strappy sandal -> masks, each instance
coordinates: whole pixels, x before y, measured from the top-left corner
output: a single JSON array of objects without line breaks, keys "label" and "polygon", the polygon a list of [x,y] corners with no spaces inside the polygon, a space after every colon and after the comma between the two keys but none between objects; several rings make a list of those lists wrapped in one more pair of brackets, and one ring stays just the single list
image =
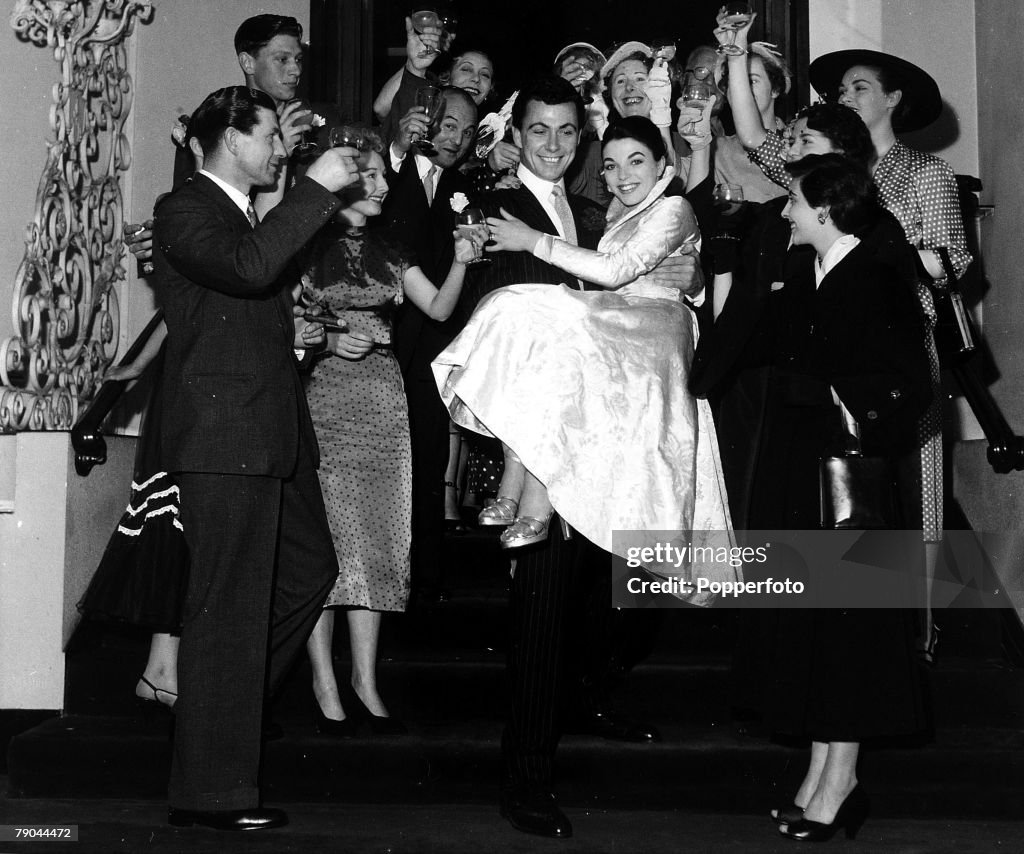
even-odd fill
[{"label": "strappy sandal", "polygon": [[[158,704],[172,710],[178,698],[178,693],[157,687],[143,675],[138,678],[142,683],[150,689],[153,693],[153,697],[145,697],[136,695],[138,701],[142,704]],[[161,694],[165,695],[171,700],[165,701],[160,699]]]},{"label": "strappy sandal", "polygon": [[[520,548],[544,542],[548,539],[550,526],[553,515],[544,520],[528,516],[520,516],[515,519],[513,524],[500,534],[500,546],[504,549]],[[559,516],[558,521],[561,527],[564,539],[571,539],[571,530],[566,522]]]},{"label": "strappy sandal", "polygon": [[518,509],[518,501],[509,497],[497,497],[493,503],[481,510],[478,516],[478,524],[482,526],[509,526],[515,522]]}]

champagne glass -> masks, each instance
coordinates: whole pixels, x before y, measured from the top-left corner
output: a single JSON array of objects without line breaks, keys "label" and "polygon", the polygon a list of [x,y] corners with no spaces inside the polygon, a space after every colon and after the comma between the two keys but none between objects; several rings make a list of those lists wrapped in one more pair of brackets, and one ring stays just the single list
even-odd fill
[{"label": "champagne glass", "polygon": [[[710,99],[711,93],[711,87],[707,81],[699,78],[694,74],[687,75],[687,81],[682,90],[681,97],[685,107],[703,110]],[[688,132],[693,132],[695,128],[695,122],[688,122]]]},{"label": "champagne glass", "polygon": [[[415,105],[425,111],[425,120],[428,126],[428,134],[443,107],[444,99],[442,90],[434,86],[422,86],[417,90],[415,98]],[[412,141],[423,155],[429,157],[435,155],[437,151],[428,139],[418,137]]]},{"label": "champagne glass", "polygon": [[357,127],[346,125],[341,125],[331,129],[329,137],[331,147],[348,147],[356,149],[361,152],[369,151],[370,144],[362,129]]},{"label": "champagne glass", "polygon": [[728,216],[737,213],[743,205],[744,197],[740,185],[729,183],[720,183],[715,186],[712,196],[715,206],[719,208],[722,216]]},{"label": "champagne glass", "polygon": [[459,24],[459,20],[457,12],[451,8],[443,10],[441,17],[441,23],[443,28],[442,37],[442,46],[443,48],[449,37],[454,38]]},{"label": "champagne glass", "polygon": [[475,155],[478,160],[485,160],[493,147],[495,143],[495,132],[493,128],[489,126],[484,126],[479,128],[474,143],[474,151]]},{"label": "champagne glass", "polygon": [[665,38],[656,38],[651,40],[650,46],[655,60],[661,60],[665,63],[672,61],[675,57],[677,52],[677,48],[676,44],[673,40]]},{"label": "champagne glass", "polygon": [[[293,153],[303,157],[319,153],[320,147],[316,140],[309,137],[314,130],[312,127],[310,129],[302,132],[299,141],[293,149]],[[301,109],[311,112],[311,121],[313,116],[310,104],[305,101],[300,101]]]},{"label": "champagne glass", "polygon": [[[468,238],[473,233],[477,231],[482,227],[486,230],[486,219],[482,209],[469,207],[456,214],[456,222],[457,230]],[[484,255],[481,248],[475,257],[467,263],[467,266],[484,266],[491,263],[491,259]]]},{"label": "champagne glass", "polygon": [[742,55],[744,50],[735,45],[736,31],[750,22],[753,17],[753,11],[751,5],[745,2],[729,2],[724,4],[721,11],[722,20],[721,27],[729,31],[729,41],[718,48],[720,53],[730,55]]},{"label": "champagne glass", "polygon": [[[442,30],[442,21],[435,8],[428,7],[412,11],[410,15],[413,27],[418,35],[422,35],[427,27],[434,28],[438,30]],[[439,53],[437,50],[424,44],[422,49],[418,55],[421,58]]]}]

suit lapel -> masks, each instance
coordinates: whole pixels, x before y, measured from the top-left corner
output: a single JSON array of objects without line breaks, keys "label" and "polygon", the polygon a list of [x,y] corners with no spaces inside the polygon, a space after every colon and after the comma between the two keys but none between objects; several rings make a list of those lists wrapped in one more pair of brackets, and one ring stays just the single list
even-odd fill
[{"label": "suit lapel", "polygon": [[558,235],[558,230],[544,208],[534,194],[524,186],[512,191],[521,207],[518,218],[522,219],[531,226],[552,235]]},{"label": "suit lapel", "polygon": [[232,213],[237,219],[240,224],[244,224],[244,228],[251,229],[251,225],[246,215],[227,194],[224,190],[206,176],[197,172],[191,180],[197,190],[202,193],[224,211]]}]

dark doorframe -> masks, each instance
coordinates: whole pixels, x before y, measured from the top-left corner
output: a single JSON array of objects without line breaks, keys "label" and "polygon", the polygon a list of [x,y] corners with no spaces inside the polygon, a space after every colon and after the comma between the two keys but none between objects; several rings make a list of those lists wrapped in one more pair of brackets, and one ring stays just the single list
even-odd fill
[{"label": "dark doorframe", "polygon": [[786,60],[793,74],[793,83],[790,95],[780,99],[782,105],[778,112],[781,116],[792,116],[798,108],[809,103],[810,87],[807,69],[810,62],[808,16],[808,0],[762,0],[753,7],[762,6],[759,10],[763,27],[763,40],[784,47]]},{"label": "dark doorframe", "polygon": [[373,66],[374,38],[373,13],[375,0],[310,0],[309,60],[306,64],[306,77],[310,101],[335,105],[338,116],[327,117],[330,124],[334,124],[337,119],[370,123],[374,93]]}]

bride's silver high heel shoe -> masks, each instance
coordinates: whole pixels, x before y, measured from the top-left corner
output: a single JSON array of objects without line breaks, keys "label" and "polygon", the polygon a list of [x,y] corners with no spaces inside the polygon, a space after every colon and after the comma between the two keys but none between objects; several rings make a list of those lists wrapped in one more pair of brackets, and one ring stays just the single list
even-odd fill
[{"label": "bride's silver high heel shoe", "polygon": [[[528,516],[519,516],[514,521],[500,536],[500,546],[504,549],[520,548],[544,542],[548,539],[550,526],[554,513],[545,519]],[[563,518],[557,517],[565,540],[571,539],[571,529]]]},{"label": "bride's silver high heel shoe", "polygon": [[478,525],[483,526],[511,526],[515,520],[518,509],[518,501],[509,497],[497,497],[493,504],[482,509],[478,515]]}]

